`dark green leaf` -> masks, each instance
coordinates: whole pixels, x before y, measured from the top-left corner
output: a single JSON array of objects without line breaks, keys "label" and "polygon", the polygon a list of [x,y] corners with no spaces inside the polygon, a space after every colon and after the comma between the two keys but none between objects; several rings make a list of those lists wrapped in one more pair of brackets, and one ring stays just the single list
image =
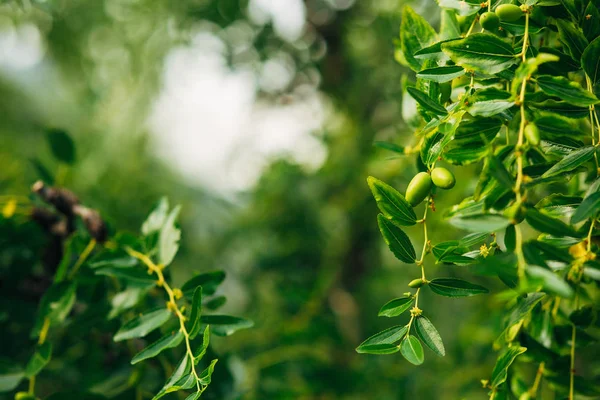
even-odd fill
[{"label": "dark green leaf", "polygon": [[193,298],[191,304],[191,310],[190,315],[188,321],[188,329],[189,335],[191,339],[195,338],[200,331],[201,325],[202,294],[202,286],[198,286],[194,292]]},{"label": "dark green leaf", "polygon": [[405,148],[402,146],[393,143],[381,141],[377,141],[373,144],[377,147],[397,153],[402,155],[406,154],[405,152]]},{"label": "dark green leaf", "polygon": [[52,345],[48,342],[46,342],[41,345],[39,345],[31,359],[29,361],[25,369],[24,373],[25,377],[30,378],[36,375],[47,365],[51,358],[52,352]]},{"label": "dark green leaf", "polygon": [[576,224],[580,222],[597,214],[600,209],[600,192],[596,192],[585,198],[577,208],[575,212],[571,218],[571,223]]},{"label": "dark green leaf", "polygon": [[119,341],[142,337],[146,336],[147,334],[161,326],[168,321],[172,314],[170,310],[166,309],[160,309],[144,314],[134,318],[121,327],[114,337],[114,341],[118,342]]},{"label": "dark green leaf", "polygon": [[568,79],[568,78],[557,76],[544,75],[537,77],[536,81],[540,88],[547,94],[551,96],[555,96],[566,102],[576,106],[584,107],[599,103],[600,101],[595,95],[581,87],[578,83]]},{"label": "dark green leaf", "polygon": [[69,164],[73,164],[75,161],[75,146],[70,136],[64,131],[56,129],[52,129],[47,132],[47,139],[50,146],[52,152],[55,158],[60,161]]},{"label": "dark green leaf", "polygon": [[572,22],[562,19],[557,19],[556,23],[558,27],[560,40],[569,50],[570,55],[576,60],[580,60],[583,52],[589,43],[583,34]]},{"label": "dark green leaf", "polygon": [[394,344],[375,344],[371,345],[360,346],[356,350],[357,352],[363,354],[372,354],[379,355],[392,354],[398,352],[400,349],[400,347]]},{"label": "dark green leaf", "polygon": [[468,231],[477,232],[494,232],[505,228],[511,223],[508,219],[501,215],[497,214],[471,214],[473,215],[460,216],[456,216],[450,219],[449,223],[454,226]]},{"label": "dark green leaf", "polygon": [[555,236],[571,236],[575,237],[579,236],[573,228],[562,221],[544,214],[533,208],[529,208],[526,213],[526,221],[535,229],[541,232],[548,233]]},{"label": "dark green leaf", "polygon": [[434,293],[448,297],[466,297],[490,292],[487,289],[479,285],[470,283],[463,280],[452,278],[436,278],[429,282],[429,286]]},{"label": "dark green leaf", "polygon": [[428,68],[417,73],[417,78],[429,80],[440,83],[447,82],[452,80],[465,74],[465,70],[459,66],[445,66],[441,67]]},{"label": "dark green leaf", "polygon": [[396,224],[403,226],[408,226],[415,225],[417,217],[412,207],[398,191],[389,185],[375,178],[370,176],[367,181],[379,208],[384,216]]},{"label": "dark green leaf", "polygon": [[356,350],[358,353],[362,353],[364,348],[368,346],[387,344],[394,344],[401,340],[405,336],[407,332],[407,326],[399,325],[397,326],[391,327],[374,335],[373,335],[364,341],[358,346]]},{"label": "dark green leaf", "polygon": [[[587,7],[584,12],[584,17],[581,23],[581,25],[584,35],[588,40],[593,43],[593,40],[598,38],[600,35],[600,12],[598,8],[600,5],[590,1]],[[587,47],[591,46],[591,43]]]},{"label": "dark green leaf", "polygon": [[394,255],[400,260],[406,263],[414,263],[416,259],[416,254],[413,246],[407,235],[397,226],[387,219],[380,213],[377,218],[380,231],[386,243]]},{"label": "dark green leaf", "polygon": [[62,281],[62,282],[53,284],[46,292],[41,300],[35,326],[32,332],[32,337],[37,336],[44,323],[44,319],[48,318],[51,323],[55,324],[63,322],[69,314],[75,302],[76,296],[76,284],[72,282]]},{"label": "dark green leaf", "polygon": [[576,124],[572,120],[556,114],[546,114],[539,117],[534,120],[535,124],[538,128],[541,134],[542,138],[551,140],[565,136],[574,137],[580,132],[577,128]]},{"label": "dark green leaf", "polygon": [[156,276],[148,274],[146,270],[139,268],[123,268],[108,266],[104,267],[98,268],[94,270],[96,275],[102,275],[109,276],[122,279],[126,281],[133,282],[140,284],[144,284],[153,285],[157,280]]},{"label": "dark green leaf", "polygon": [[215,364],[216,364],[218,360],[217,359],[213,359],[208,367],[200,373],[199,378],[200,383],[203,385],[207,385],[211,383],[211,377],[214,370]]},{"label": "dark green leaf", "polygon": [[414,297],[400,297],[402,298],[397,298],[390,301],[383,305],[379,311],[378,316],[393,317],[397,316],[401,314],[410,308],[414,300]]},{"label": "dark green leaf", "polygon": [[219,285],[223,282],[226,276],[226,272],[219,270],[199,274],[195,276],[186,282],[181,288],[185,295],[190,298],[192,297],[195,290],[198,286],[202,286],[202,291],[203,295],[209,296],[214,294]]},{"label": "dark green leaf", "polygon": [[573,297],[574,292],[567,282],[551,271],[545,268],[537,266],[529,266],[527,269],[527,274],[529,278],[529,282],[532,287],[541,285],[544,290],[569,299]]},{"label": "dark green leaf", "polygon": [[176,383],[181,380],[184,376],[188,375],[191,370],[191,364],[190,359],[186,354],[179,363],[177,367],[172,374],[163,387],[156,396],[154,396],[152,400],[157,400],[161,398],[167,394],[173,392],[180,390],[180,387],[175,386]]},{"label": "dark green leaf", "polygon": [[484,89],[478,90],[472,95],[468,99],[467,111],[474,116],[490,117],[498,114],[510,108],[515,104],[511,93],[506,91],[495,88],[486,88]]},{"label": "dark green leaf", "polygon": [[495,74],[504,70],[517,62],[514,51],[511,45],[494,35],[485,33],[477,33],[469,36],[463,39],[442,44],[442,49],[456,64],[468,69],[487,74]]},{"label": "dark green leaf", "polygon": [[131,364],[135,364],[146,359],[152,358],[156,356],[166,349],[176,347],[183,341],[184,335],[179,331],[167,334],[141,351],[135,355],[131,361]]},{"label": "dark green leaf", "polygon": [[589,77],[594,89],[594,92],[597,96],[600,95],[600,36],[591,42],[587,47],[583,53],[581,57],[581,63],[583,68],[585,72]]},{"label": "dark green leaf", "polygon": [[562,159],[558,162],[551,168],[542,175],[542,177],[550,177],[565,172],[570,171],[582,165],[588,161],[592,158],[596,150],[594,146],[588,146],[574,151]]},{"label": "dark green leaf", "polygon": [[440,356],[445,356],[445,350],[442,339],[438,332],[430,320],[423,316],[420,316],[415,319],[415,331],[420,340],[435,353]]},{"label": "dark green leaf", "polygon": [[201,321],[202,323],[211,325],[212,332],[217,335],[222,336],[228,336],[234,333],[239,330],[250,328],[255,324],[251,321],[243,318],[225,315],[201,315]]},{"label": "dark green leaf", "polygon": [[53,185],[54,183],[54,177],[52,173],[50,171],[40,160],[36,159],[31,159],[30,161],[36,171],[36,174],[41,180],[49,185]]},{"label": "dark green leaf", "polygon": [[525,352],[528,348],[517,346],[512,346],[505,350],[499,357],[496,363],[492,373],[491,383],[492,387],[497,387],[501,384],[505,382],[507,377],[508,369],[514,361],[517,356]]},{"label": "dark green leaf", "polygon": [[448,113],[446,109],[423,92],[413,87],[407,87],[407,91],[417,102],[424,109],[436,115],[447,115]]},{"label": "dark green leaf", "polygon": [[575,325],[582,328],[586,328],[590,326],[595,320],[595,313],[596,313],[594,309],[590,304],[572,312],[569,316],[569,320]]},{"label": "dark green leaf", "polygon": [[424,355],[422,346],[419,340],[415,336],[409,335],[401,342],[401,353],[407,361],[415,365],[419,365],[423,363],[424,359]]}]

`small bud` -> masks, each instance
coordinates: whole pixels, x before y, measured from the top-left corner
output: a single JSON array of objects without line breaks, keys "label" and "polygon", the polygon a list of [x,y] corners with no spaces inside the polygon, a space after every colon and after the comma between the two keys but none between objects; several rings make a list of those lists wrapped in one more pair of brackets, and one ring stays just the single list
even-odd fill
[{"label": "small bud", "polygon": [[173,294],[176,299],[181,299],[183,297],[183,293],[180,288],[177,288],[173,289]]},{"label": "small bud", "polygon": [[415,306],[410,311],[412,317],[417,317],[421,315],[422,314],[422,310]]},{"label": "small bud", "polygon": [[421,278],[419,278],[411,281],[408,285],[409,287],[414,288],[418,288],[422,286],[423,286],[424,282]]},{"label": "small bud", "polygon": [[485,258],[489,255],[490,251],[490,247],[489,249],[485,243],[483,244],[482,244],[479,250],[480,251],[480,255],[484,257]]}]

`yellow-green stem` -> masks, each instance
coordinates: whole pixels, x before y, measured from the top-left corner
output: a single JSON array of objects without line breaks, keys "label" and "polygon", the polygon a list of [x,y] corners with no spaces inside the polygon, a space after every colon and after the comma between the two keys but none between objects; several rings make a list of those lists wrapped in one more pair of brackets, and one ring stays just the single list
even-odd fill
[{"label": "yellow-green stem", "polygon": [[91,239],[90,241],[79,257],[68,276],[68,279],[73,279],[76,274],[85,261],[89,256],[95,247],[96,243],[96,239]]},{"label": "yellow-green stem", "polygon": [[539,365],[534,382],[534,383],[529,392],[530,395],[532,399],[536,399],[537,393],[545,367],[545,363],[541,362]]},{"label": "yellow-green stem", "polygon": [[156,274],[158,278],[157,285],[163,288],[167,294],[169,299],[168,304],[169,308],[173,311],[179,320],[180,330],[183,334],[186,346],[186,356],[190,359],[191,365],[191,371],[196,381],[197,391],[201,392],[205,389],[200,387],[200,379],[196,370],[195,363],[195,358],[191,346],[191,340],[185,324],[186,318],[178,307],[176,301],[176,297],[174,291],[166,281],[161,266],[156,264],[146,255],[128,247],[125,249],[129,255],[136,258],[144,263],[152,273]]}]

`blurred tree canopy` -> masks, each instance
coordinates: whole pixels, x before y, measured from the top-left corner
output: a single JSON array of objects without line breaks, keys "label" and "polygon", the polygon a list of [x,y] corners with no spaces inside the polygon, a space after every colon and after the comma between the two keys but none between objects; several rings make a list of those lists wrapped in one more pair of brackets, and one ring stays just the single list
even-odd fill
[{"label": "blurred tree canopy", "polygon": [[[495,358],[488,345],[501,332],[500,321],[493,320],[489,311],[497,306],[485,298],[443,303],[432,310],[449,351],[447,357],[433,359],[416,370],[398,357],[359,356],[354,349],[361,339],[387,326],[372,312],[388,299],[403,294],[407,275],[384,249],[375,221],[376,209],[364,178],[370,174],[392,182],[407,181],[417,170],[416,159],[390,159],[390,154],[373,146],[375,140],[388,140],[399,132],[411,133],[402,118],[401,75],[407,71],[394,60],[394,38],[398,36],[402,0],[346,1],[306,0],[306,27],[302,37],[291,43],[280,37],[272,24],[258,25],[248,20],[248,1],[188,0],[98,0],[5,1],[0,2],[0,32],[16,35],[22,27],[35,26],[45,51],[44,61],[24,76],[9,66],[0,69],[0,189],[3,194],[28,195],[31,183],[40,178],[69,188],[104,215],[114,228],[136,230],[153,204],[164,194],[182,205],[183,246],[174,268],[175,280],[181,281],[197,272],[223,268],[230,274],[222,290],[230,298],[226,308],[255,320],[255,327],[226,338],[214,338],[213,350],[221,359],[206,398],[291,399],[434,399],[481,398],[480,378],[487,376]],[[165,57],[174,46],[186,44],[200,24],[208,23],[217,34],[238,21],[246,21],[253,29],[255,57],[246,62],[230,56],[231,67],[245,62],[259,64],[275,52],[284,52],[295,60],[297,75],[286,90],[275,93],[260,90],[259,97],[275,103],[306,80],[302,72],[318,70],[317,88],[332,106],[322,131],[314,133],[327,148],[327,160],[316,172],[283,157],[270,163],[253,189],[228,199],[182,179],[179,173],[154,154],[145,121],[160,86]],[[45,283],[35,263],[45,241],[40,232],[23,216],[0,222],[0,269],[3,294],[0,321],[3,363],[27,359],[29,348],[27,335],[40,293],[23,286],[30,275]],[[63,362],[71,363],[68,374],[57,377],[51,365],[43,387],[49,392],[79,381],[114,398],[131,398],[126,385],[116,391],[127,377],[129,361],[122,353],[101,360],[94,343],[81,328],[76,346],[64,352]],[[76,140],[76,159],[72,167],[52,160],[45,136],[49,128],[66,129]],[[443,201],[458,202],[471,184],[460,179],[456,189]],[[421,12],[436,5],[431,1],[412,4]],[[438,240],[454,238],[452,230],[437,231]],[[93,354],[92,362],[82,363],[85,354]]]}]

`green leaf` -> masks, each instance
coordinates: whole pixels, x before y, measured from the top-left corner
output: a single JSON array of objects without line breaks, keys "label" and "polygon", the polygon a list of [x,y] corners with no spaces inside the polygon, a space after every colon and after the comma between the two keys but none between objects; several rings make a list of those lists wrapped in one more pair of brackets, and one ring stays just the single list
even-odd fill
[{"label": "green leaf", "polygon": [[157,280],[156,276],[148,274],[146,270],[139,268],[123,268],[107,266],[105,267],[98,268],[94,270],[96,275],[102,275],[109,276],[122,279],[126,281],[133,282],[140,284],[154,285]]},{"label": "green leaf", "polygon": [[543,178],[549,177],[570,171],[584,164],[592,158],[596,150],[594,146],[587,146],[572,152],[568,155],[559,161],[551,168],[542,175]]},{"label": "green leaf", "polygon": [[457,40],[456,38],[452,38],[440,41],[439,41],[429,46],[425,47],[418,51],[414,53],[415,58],[427,60],[428,59],[437,60],[441,58],[445,58],[448,59],[446,55],[442,52],[442,44],[450,41]]},{"label": "green leaf", "polygon": [[489,232],[489,233],[501,230],[507,227],[511,223],[508,219],[499,214],[487,214],[481,213],[479,214],[475,214],[463,216],[458,216],[452,217],[449,221],[450,224],[456,227],[473,232]]},{"label": "green leaf", "polygon": [[144,298],[146,293],[147,293],[147,289],[134,286],[132,286],[116,294],[110,301],[111,305],[111,309],[108,315],[109,320],[114,318],[121,314],[122,312],[135,306]]},{"label": "green leaf", "polygon": [[423,363],[424,359],[424,355],[422,346],[419,340],[415,336],[409,335],[402,341],[400,347],[401,353],[407,361],[415,365],[419,365]]},{"label": "green leaf", "polygon": [[368,346],[380,345],[385,344],[394,344],[400,341],[406,334],[408,330],[408,326],[398,325],[386,329],[370,337],[361,343],[356,349],[357,353],[362,353],[364,349]]},{"label": "green leaf", "polygon": [[23,372],[7,372],[9,373],[0,374],[0,393],[5,392],[10,392],[17,388],[17,387],[24,378],[25,376]]},{"label": "green leaf", "polygon": [[464,39],[449,42],[442,44],[442,50],[458,65],[468,69],[487,74],[495,74],[506,69],[518,61],[511,45],[494,35],[485,33],[479,33],[468,36]]},{"label": "green leaf", "polygon": [[200,383],[203,385],[207,385],[211,383],[211,378],[212,374],[214,371],[215,364],[216,364],[218,360],[217,359],[213,359],[208,367],[200,373],[199,378]]},{"label": "green leaf", "polygon": [[[589,3],[583,14],[585,16],[581,22],[581,26],[585,37],[591,42],[588,48],[591,46],[591,43],[600,36],[600,12],[598,8],[600,4],[594,4],[593,2],[589,2]],[[583,54],[582,57],[583,60]]]},{"label": "green leaf", "polygon": [[581,57],[581,62],[583,69],[590,79],[594,89],[594,92],[597,96],[600,95],[600,36],[591,42],[584,51]]},{"label": "green leaf", "polygon": [[583,34],[572,22],[558,18],[556,21],[558,28],[560,41],[568,48],[570,54],[574,60],[580,60],[583,52],[589,43]]},{"label": "green leaf", "polygon": [[536,82],[542,91],[551,96],[555,96],[564,101],[573,105],[584,107],[599,103],[600,101],[595,95],[581,87],[578,83],[561,76],[542,75],[536,78]]},{"label": "green leaf", "polygon": [[158,394],[154,396],[152,400],[157,400],[161,398],[167,394],[173,392],[180,390],[180,387],[176,386],[176,383],[180,381],[183,377],[188,375],[191,370],[191,364],[190,359],[187,354],[186,354],[179,363],[177,367],[172,374]]},{"label": "green leaf", "polygon": [[183,285],[181,289],[186,297],[190,298],[194,295],[195,290],[198,286],[202,286],[202,291],[203,295],[209,296],[214,294],[220,284],[224,281],[226,277],[226,273],[221,270],[217,270],[199,274],[190,279]]},{"label": "green leaf", "polygon": [[114,337],[114,341],[118,342],[119,341],[142,337],[146,336],[147,334],[161,326],[168,321],[172,314],[170,310],[163,308],[144,314],[134,318],[121,327]]},{"label": "green leaf", "polygon": [[548,216],[533,208],[528,208],[526,214],[526,220],[530,226],[539,231],[556,236],[567,236],[578,237],[579,235],[573,228],[559,219]]},{"label": "green leaf", "polygon": [[371,176],[366,179],[379,208],[384,216],[398,225],[405,226],[411,226],[416,224],[417,217],[412,207],[398,191],[389,185]]},{"label": "green leaf", "polygon": [[397,352],[401,349],[397,345],[393,344],[375,344],[371,345],[360,346],[356,351],[362,354],[368,354],[381,355],[392,354]]},{"label": "green leaf", "polygon": [[381,214],[379,214],[377,218],[380,231],[386,243],[394,255],[400,260],[406,263],[414,263],[416,259],[416,254],[413,246],[407,235],[398,227]]},{"label": "green leaf", "polygon": [[414,297],[403,297],[394,299],[390,301],[383,305],[379,311],[378,316],[393,317],[397,316],[401,314],[410,308],[414,300]]},{"label": "green leaf", "polygon": [[576,124],[571,120],[556,114],[546,114],[539,117],[535,118],[534,122],[542,134],[542,138],[554,139],[566,136],[573,137],[579,134],[580,132],[577,128]]},{"label": "green leaf", "polygon": [[211,325],[213,333],[220,336],[228,336],[234,333],[239,330],[250,328],[255,324],[251,321],[243,318],[225,315],[202,315],[201,318],[202,323]]},{"label": "green leaf", "polygon": [[430,320],[423,316],[420,316],[415,319],[415,331],[420,340],[435,353],[440,356],[445,356],[445,350],[442,339],[438,332]]},{"label": "green leaf", "polygon": [[47,317],[52,324],[58,324],[62,322],[66,319],[75,303],[76,297],[76,284],[72,282],[63,281],[54,284],[48,289],[42,298],[38,314],[36,319],[36,323],[32,333],[32,337],[37,337]]},{"label": "green leaf", "polygon": [[407,91],[417,102],[424,109],[436,115],[447,115],[448,113],[446,109],[443,106],[436,102],[423,92],[413,87],[407,87]]},{"label": "green leaf", "polygon": [[141,230],[143,235],[147,236],[153,233],[161,230],[167,220],[169,207],[169,203],[167,198],[163,196],[160,200],[158,204],[152,211],[148,216],[142,225]]},{"label": "green leaf", "polygon": [[67,164],[73,164],[76,158],[75,151],[75,146],[73,141],[69,135],[65,131],[56,129],[52,129],[47,132],[46,137],[53,155],[56,159]]},{"label": "green leaf", "polygon": [[452,278],[437,278],[430,281],[428,285],[434,293],[448,297],[467,297],[479,294],[483,294],[490,292],[486,288],[476,284],[473,284],[463,280]]},{"label": "green leaf", "polygon": [[459,66],[445,66],[441,67],[428,68],[417,73],[417,78],[429,80],[440,83],[447,82],[452,80],[465,74],[465,70]]},{"label": "green leaf", "polygon": [[436,33],[426,20],[416,13],[413,9],[407,5],[403,7],[402,16],[402,20],[400,28],[400,33],[401,49],[407,64],[412,70],[416,72],[422,69],[422,62],[414,57],[414,53],[421,49],[430,45],[436,40]]},{"label": "green leaf", "polygon": [[202,394],[202,392],[195,392],[189,395],[189,396],[184,399],[186,400],[196,400],[200,398]]},{"label": "green leaf", "polygon": [[529,278],[529,283],[533,286],[541,285],[546,291],[554,293],[562,297],[569,299],[573,297],[574,292],[567,282],[566,282],[550,270],[537,266],[529,266],[527,269],[527,274]]},{"label": "green leaf", "polygon": [[525,352],[528,348],[517,346],[512,346],[505,350],[499,357],[496,363],[492,373],[491,382],[492,387],[497,387],[501,384],[505,382],[507,377],[508,369],[514,361],[517,356]]},{"label": "green leaf", "polygon": [[557,101],[553,99],[549,99],[541,102],[536,102],[534,101],[528,102],[528,105],[540,112],[546,112],[560,115],[563,117],[574,119],[579,119],[589,117],[589,109],[586,107],[580,107],[571,105],[566,102],[562,101]]},{"label": "green leaf", "polygon": [[188,329],[189,335],[191,339],[195,338],[200,331],[201,325],[202,294],[202,286],[198,286],[194,292],[193,298],[191,304],[191,312],[188,321]]},{"label": "green leaf", "polygon": [[50,342],[46,342],[38,346],[34,354],[25,367],[24,376],[30,378],[36,375],[47,365],[51,358],[52,352],[52,346]]},{"label": "green leaf", "polygon": [[514,106],[514,101],[511,93],[506,91],[495,88],[487,88],[478,90],[473,95],[469,96],[467,110],[471,115],[475,116],[490,117],[498,114]]},{"label": "green leaf", "polygon": [[170,264],[178,251],[181,234],[180,230],[175,225],[175,223],[180,211],[180,206],[176,206],[169,214],[159,234],[158,247],[158,257],[159,263],[165,266]]},{"label": "green leaf", "polygon": [[203,358],[210,343],[210,327],[207,325],[204,330],[203,335],[203,340],[200,346],[196,351],[194,354],[195,363],[197,364],[199,360]]},{"label": "green leaf", "polygon": [[596,192],[585,198],[577,208],[575,212],[571,218],[571,224],[576,224],[586,219],[596,215],[600,209],[600,192]]},{"label": "green leaf", "polygon": [[436,0],[440,7],[446,9],[450,9],[455,11],[457,15],[462,16],[467,16],[472,15],[478,12],[481,8],[480,2],[472,0]]},{"label": "green leaf", "polygon": [[403,155],[405,155],[405,149],[404,147],[390,142],[380,141],[374,141],[374,146],[387,150]]},{"label": "green leaf", "polygon": [[158,355],[164,350],[169,348],[173,348],[179,345],[183,341],[184,336],[180,331],[167,334],[141,351],[135,355],[131,361],[131,364],[135,364],[146,359],[152,358]]},{"label": "green leaf", "polygon": [[472,233],[467,235],[459,240],[458,245],[464,247],[469,247],[483,243],[484,241],[490,237],[490,233]]},{"label": "green leaf", "polygon": [[53,185],[55,180],[53,175],[50,171],[40,160],[36,159],[31,159],[30,161],[32,165],[36,172],[36,176],[40,178],[41,180],[49,185]]}]

